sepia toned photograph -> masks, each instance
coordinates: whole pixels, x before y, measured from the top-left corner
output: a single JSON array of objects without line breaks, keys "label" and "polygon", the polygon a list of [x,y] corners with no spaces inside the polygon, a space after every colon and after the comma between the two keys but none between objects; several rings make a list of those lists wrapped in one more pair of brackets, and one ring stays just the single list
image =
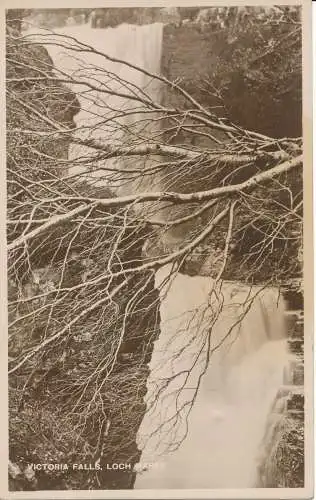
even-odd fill
[{"label": "sepia toned photograph", "polygon": [[6,143],[6,183],[9,449],[8,498],[52,497],[58,492],[105,492],[103,499],[117,490],[125,490],[125,498],[155,498],[155,493],[183,491],[183,498],[199,498],[191,490],[231,491],[262,491],[262,498],[279,498],[285,488],[289,498],[307,498],[307,449],[311,445],[306,423],[306,357],[312,353],[310,326],[304,329],[305,288],[303,230],[312,237],[312,226],[304,226],[305,191],[312,183],[304,153],[303,128],[303,4],[177,6],[59,8],[52,4],[44,8],[7,8],[5,13]]}]

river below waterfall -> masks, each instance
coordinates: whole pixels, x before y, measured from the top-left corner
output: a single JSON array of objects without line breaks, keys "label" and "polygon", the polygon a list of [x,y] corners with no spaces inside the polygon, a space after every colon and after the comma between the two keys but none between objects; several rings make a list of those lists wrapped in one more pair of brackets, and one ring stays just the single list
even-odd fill
[{"label": "river below waterfall", "polygon": [[[156,273],[156,286],[160,288],[161,308],[161,334],[154,347],[147,396],[148,412],[139,431],[138,442],[143,451],[142,464],[151,464],[137,476],[135,488],[243,488],[256,486],[258,465],[269,414],[279,388],[283,383],[284,371],[289,359],[285,337],[283,314],[285,305],[275,289],[254,289],[233,283],[224,283],[217,304],[210,303],[211,278],[176,274],[169,287],[164,286],[164,278],[171,269],[166,267]],[[112,56],[137,64],[152,72],[159,72],[162,41],[162,24],[142,26],[122,25],[116,28],[92,29],[87,25],[59,29],[58,33],[68,35]],[[79,135],[92,134],[114,142],[122,139],[122,124],[126,118],[118,120],[117,114],[122,107],[127,110],[126,100],[96,92],[87,98],[82,93],[79,97],[81,110],[75,118]],[[86,54],[86,64],[83,68],[76,57],[57,47],[49,45],[48,49],[56,67],[93,82],[97,71],[99,81],[104,77],[95,67],[100,64],[100,57],[93,54]],[[105,87],[122,85],[123,78],[158,99],[160,90],[151,80],[125,66],[103,60],[108,70],[112,72],[112,79],[107,75],[103,82]],[[133,192],[135,185],[128,184],[124,192]],[[74,158],[78,153],[78,146],[69,152]],[[99,125],[96,130],[91,133],[91,125]],[[119,83],[114,75],[119,75],[122,79]],[[151,188],[156,189],[158,185],[151,182]],[[136,138],[126,137],[128,143]],[[100,115],[100,105],[105,112]]]}]

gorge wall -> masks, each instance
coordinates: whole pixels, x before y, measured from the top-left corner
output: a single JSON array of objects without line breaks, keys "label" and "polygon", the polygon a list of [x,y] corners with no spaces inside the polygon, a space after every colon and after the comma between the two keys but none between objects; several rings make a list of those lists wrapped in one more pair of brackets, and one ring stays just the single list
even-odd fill
[{"label": "gorge wall", "polygon": [[[155,289],[154,272],[137,272],[122,289],[116,302],[105,309],[99,308],[82,319],[66,342],[57,343],[43,357],[9,376],[10,446],[9,483],[10,490],[109,489],[132,489],[136,475],[133,469],[140,457],[136,436],[146,410],[144,399],[153,345],[160,332],[159,294]],[[29,82],[25,77],[52,76],[53,64],[45,48],[39,45],[23,45],[16,36],[21,24],[8,20],[7,45],[7,78],[8,182],[9,210],[18,210],[22,219],[34,208],[34,198],[46,195],[45,186],[52,186],[66,198],[73,195],[72,187],[63,181],[63,160],[68,158],[69,141],[49,137],[55,130],[48,122],[74,128],[74,115],[80,110],[76,95],[62,85],[45,81]],[[58,301],[52,306],[50,315],[38,313],[45,304],[40,298],[63,284],[68,290],[84,284],[88,276],[100,276],[108,263],[111,240],[111,231],[101,244],[95,245],[94,217],[104,217],[102,210],[95,209],[90,215],[91,225],[89,230],[89,219],[75,240],[71,238],[71,222],[68,227],[55,225],[51,233],[34,238],[29,244],[27,264],[21,248],[9,256],[9,319],[14,324],[9,333],[9,362],[44,340],[50,320],[60,323],[82,299],[81,311],[85,308],[91,292],[100,296],[104,291],[106,282],[80,296],[75,292],[68,297],[69,301],[59,309]],[[140,223],[136,230],[133,224],[127,224],[114,257],[126,263],[127,267],[137,266],[142,259],[142,247],[146,239],[148,228]],[[84,471],[60,468],[52,473],[48,470],[33,470],[30,464],[61,464],[86,463],[100,463],[101,469],[88,474]],[[101,366],[123,333],[110,377],[103,376]],[[83,196],[113,196],[105,188],[100,191],[83,182],[75,187]],[[9,226],[7,236],[9,244],[23,233],[24,224],[18,224],[13,228]],[[75,411],[75,388],[79,380],[87,380],[87,385],[79,399],[81,403]],[[111,470],[106,464],[125,463],[129,466],[124,470]],[[24,138],[18,130],[31,129],[34,133]],[[125,278],[121,276],[113,280],[113,287],[121,285]],[[23,189],[14,181],[24,178]],[[120,224],[113,212],[114,224]],[[43,131],[48,133],[46,141],[42,136]]]},{"label": "gorge wall", "polygon": [[[294,39],[275,50],[262,54],[262,38],[273,47],[277,38],[289,33],[292,25],[276,26],[263,23],[259,15],[253,11],[252,16],[244,16],[240,22],[232,22],[229,26],[215,27],[210,23],[189,23],[184,26],[165,25],[164,30],[162,57],[162,72],[171,82],[176,81],[202,105],[244,128],[274,137],[300,137],[302,133],[302,107],[300,34]],[[241,211],[237,223],[238,230],[231,246],[231,255],[225,275],[225,279],[261,283],[270,280],[277,285],[283,283],[288,277],[295,278],[301,275],[299,256],[301,249],[301,222],[293,219],[287,227],[287,236],[275,240],[273,248],[267,247],[263,265],[258,268],[256,251],[253,260],[250,255],[252,250],[265,244],[263,236],[267,231],[267,220],[264,216],[252,225],[247,211]],[[267,198],[266,191],[256,190],[257,197],[264,199],[257,210],[279,213],[280,202],[287,206],[291,201],[288,194],[290,190],[295,199],[302,200],[302,175],[295,172],[282,177],[277,197]],[[230,170],[226,167],[216,173],[206,165],[198,174],[191,170],[186,179],[173,182],[172,189],[182,192],[209,189],[223,184]],[[220,240],[221,228],[213,234],[212,239],[200,248],[186,262],[186,272],[206,275],[212,271],[212,254],[216,255],[223,249]],[[166,141],[180,145],[191,145],[195,150],[215,149],[219,146],[208,137],[201,137],[181,130],[179,134],[166,135]],[[166,86],[163,95],[163,105],[181,109],[191,106],[183,98]],[[193,224],[187,223],[178,227],[171,235],[171,240],[179,241],[194,229]],[[241,182],[251,175],[253,166],[249,165],[249,171],[243,169],[242,177],[234,175],[234,182]],[[227,140],[222,133],[211,131],[214,137],[226,144]],[[270,168],[263,163],[258,169]],[[261,43],[256,39],[257,33],[261,35]],[[248,253],[247,263],[242,262]],[[300,217],[304,214],[300,208]]]}]

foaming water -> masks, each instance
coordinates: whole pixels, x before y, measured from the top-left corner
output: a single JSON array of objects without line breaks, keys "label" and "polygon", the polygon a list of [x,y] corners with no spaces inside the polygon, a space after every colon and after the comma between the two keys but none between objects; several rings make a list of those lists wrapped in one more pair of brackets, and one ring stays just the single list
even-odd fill
[{"label": "foaming water", "polygon": [[[138,475],[135,488],[239,488],[256,487],[258,465],[261,458],[261,446],[270,412],[279,389],[283,382],[284,371],[289,359],[283,321],[284,304],[274,289],[259,290],[227,283],[222,288],[222,310],[212,329],[210,345],[205,344],[199,362],[193,365],[214,316],[215,305],[212,312],[209,304],[210,278],[192,277],[178,274],[167,292],[161,291],[162,334],[155,345],[151,366],[151,375],[148,385],[148,411],[139,433],[139,444],[143,448],[142,463],[154,464],[150,469]],[[188,429],[185,419],[172,419],[193,397],[195,401],[188,417]],[[181,373],[168,387],[157,397],[157,390],[166,379]],[[202,378],[196,396],[194,390],[200,374],[205,368],[205,374]],[[156,275],[157,287],[161,284],[166,268]],[[204,363],[208,349],[212,352],[206,370]],[[192,375],[183,388],[183,383],[187,376],[187,371],[191,371]],[[174,451],[170,449],[178,440],[179,446]],[[170,419],[170,426],[164,423]],[[187,431],[185,439],[181,441]]]}]

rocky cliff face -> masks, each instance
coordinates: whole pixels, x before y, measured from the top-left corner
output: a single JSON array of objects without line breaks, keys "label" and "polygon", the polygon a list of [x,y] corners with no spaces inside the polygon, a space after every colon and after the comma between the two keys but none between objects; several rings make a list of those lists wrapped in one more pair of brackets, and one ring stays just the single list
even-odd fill
[{"label": "rocky cliff face", "polygon": [[293,7],[293,11],[281,12],[276,8],[268,9],[252,7],[246,8],[221,8],[203,9],[194,20],[178,26],[169,23],[164,29],[162,71],[172,81],[178,80],[202,104],[207,107],[217,106],[216,112],[247,129],[257,131],[272,137],[297,137],[302,135],[301,56],[300,7]]},{"label": "rocky cliff face", "polygon": [[[9,293],[9,319],[10,323],[9,362],[37,347],[50,335],[56,333],[64,321],[69,322],[74,310],[84,311],[92,299],[92,304],[115,287],[121,287],[120,294],[106,307],[96,307],[71,329],[71,333],[38,356],[34,356],[19,369],[10,375],[10,463],[9,472],[10,490],[89,489],[132,489],[135,478],[134,465],[141,455],[136,443],[136,435],[146,409],[144,399],[153,343],[159,333],[159,296],[154,287],[153,272],[136,273],[124,286],[124,273],[110,284],[104,281],[90,287],[86,282],[100,276],[107,267],[109,259],[117,259],[115,270],[121,269],[121,262],[126,262],[129,268],[142,260],[142,249],[148,228],[141,224],[137,228],[129,223],[120,237],[121,242],[115,252],[111,246],[111,228],[96,229],[95,220],[106,219],[101,208],[91,212],[79,234],[74,235],[72,223],[58,225],[29,242],[27,249],[19,248],[10,254]],[[44,47],[21,44],[9,28],[7,43],[7,80],[8,180],[9,210],[23,218],[31,215],[36,200],[58,193],[65,197],[64,211],[71,209],[66,199],[73,196],[73,187],[62,179],[62,160],[68,158],[69,141],[54,139],[54,123],[69,129],[74,127],[74,116],[80,107],[76,96],[60,83],[27,81],[28,77],[52,75],[52,62]],[[102,193],[84,182],[76,185],[76,194],[107,197],[113,195],[103,188]],[[22,222],[8,228],[8,241],[12,242],[23,233],[25,226]],[[29,464],[68,464],[68,469],[34,470]],[[62,283],[67,293],[58,292],[59,298],[48,307],[47,299]],[[111,470],[106,467],[114,463],[127,463],[126,470]],[[104,367],[118,345],[109,376]],[[92,471],[71,468],[75,464],[91,464]],[[49,217],[49,210],[44,203],[42,217]],[[113,211],[113,224],[121,224]],[[32,132],[24,136],[24,130]]]},{"label": "rocky cliff face", "polygon": [[305,472],[304,461],[304,432],[305,401],[304,392],[304,326],[303,293],[294,281],[283,289],[283,295],[287,303],[286,320],[289,338],[288,339],[289,348],[292,358],[286,377],[285,384],[279,391],[272,413],[271,424],[267,427],[266,444],[266,453],[259,468],[259,487],[272,488],[303,488]]},{"label": "rocky cliff face", "polygon": [[[298,137],[302,134],[301,57],[301,39],[299,29],[293,31],[293,25],[289,21],[283,23],[277,13],[249,8],[232,12],[232,16],[215,13],[215,9],[207,9],[199,19],[182,26],[167,25],[164,29],[162,71],[169,80],[179,82],[194,98],[206,108],[244,128],[265,134],[272,137]],[[275,238],[272,248],[268,245],[259,265],[257,250],[266,246],[266,238],[271,228],[265,215],[252,223],[250,214],[241,210],[236,219],[236,233],[230,249],[230,256],[225,275],[226,279],[234,279],[249,282],[261,283],[269,281],[277,285],[285,281],[287,276],[300,276],[301,268],[298,257],[301,246],[301,224],[299,220],[289,219],[284,237]],[[186,179],[172,185],[172,189],[182,192],[208,189],[222,185],[229,178],[232,183],[242,182],[253,173],[254,164],[239,172],[227,166],[223,166],[214,173],[214,166],[205,165],[197,176],[193,170],[189,171]],[[289,191],[297,199],[302,199],[302,175],[295,172],[282,177],[277,194],[271,184],[271,196],[266,197],[270,186],[265,186],[265,190],[256,189],[256,197],[262,201],[257,208],[258,212],[273,213],[283,218],[283,209],[290,208]],[[217,254],[224,250],[220,227],[203,246],[197,249],[184,265],[187,273],[216,274],[216,266],[211,265]],[[181,145],[191,144],[194,149],[215,149],[219,147],[207,134],[208,130],[205,126],[205,137],[182,131],[165,139],[170,142]],[[183,97],[165,87],[163,105],[183,109],[188,106]],[[178,227],[172,238],[180,241],[183,236],[195,230],[194,225],[187,224]],[[294,16],[296,23],[300,16],[299,8],[290,13],[286,11],[279,16]],[[211,131],[214,137],[225,143],[229,139],[216,131]],[[272,166],[264,163],[255,166],[259,171]],[[218,17],[223,21],[222,26],[216,22]],[[206,223],[209,212],[201,222]]]}]

